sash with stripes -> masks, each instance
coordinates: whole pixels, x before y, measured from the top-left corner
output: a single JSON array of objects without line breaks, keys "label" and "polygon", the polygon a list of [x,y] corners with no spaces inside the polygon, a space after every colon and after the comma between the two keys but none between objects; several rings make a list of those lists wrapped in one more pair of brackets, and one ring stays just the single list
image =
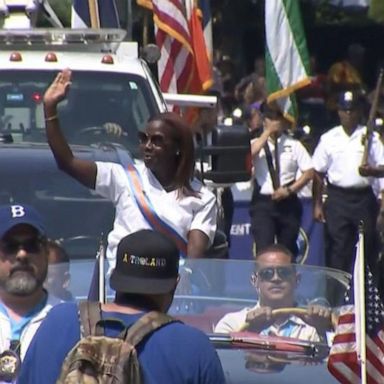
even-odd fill
[{"label": "sash with stripes", "polygon": [[143,185],[140,175],[133,163],[132,158],[127,165],[127,174],[131,192],[133,193],[136,203],[141,213],[151,227],[153,229],[164,234],[174,242],[180,251],[182,257],[187,257],[187,241],[173,228],[167,223],[159,217],[154,208],[152,203],[146,193],[144,192]]}]

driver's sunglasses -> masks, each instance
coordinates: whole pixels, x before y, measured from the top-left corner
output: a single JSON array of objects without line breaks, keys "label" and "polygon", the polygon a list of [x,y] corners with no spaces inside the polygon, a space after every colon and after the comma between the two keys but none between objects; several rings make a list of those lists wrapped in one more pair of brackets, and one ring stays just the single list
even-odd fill
[{"label": "driver's sunglasses", "polygon": [[138,134],[139,143],[143,145],[145,145],[149,142],[150,142],[155,146],[159,147],[164,145],[165,143],[165,139],[163,135],[157,134],[149,135],[144,132],[140,131]]},{"label": "driver's sunglasses", "polygon": [[32,238],[21,241],[14,239],[8,239],[0,241],[0,248],[4,254],[16,254],[21,248],[28,253],[39,253],[46,244],[46,238],[42,237],[34,237]]},{"label": "driver's sunglasses", "polygon": [[294,267],[290,267],[286,266],[288,267],[268,267],[257,271],[257,276],[263,281],[270,281],[274,278],[275,274],[282,280],[288,280],[294,276],[295,272]]}]

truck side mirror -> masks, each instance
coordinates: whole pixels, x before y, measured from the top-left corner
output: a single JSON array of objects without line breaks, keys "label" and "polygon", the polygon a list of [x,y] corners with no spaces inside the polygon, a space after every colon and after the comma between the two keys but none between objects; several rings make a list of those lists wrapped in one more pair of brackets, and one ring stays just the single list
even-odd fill
[{"label": "truck side mirror", "polygon": [[248,181],[251,177],[251,161],[250,138],[249,132],[247,127],[242,125],[234,125],[230,126],[222,125],[217,125],[211,132],[211,144],[207,145],[201,145],[199,149],[201,156],[207,158],[210,165],[210,169],[202,171],[202,178],[220,184],[230,184],[243,181]]}]

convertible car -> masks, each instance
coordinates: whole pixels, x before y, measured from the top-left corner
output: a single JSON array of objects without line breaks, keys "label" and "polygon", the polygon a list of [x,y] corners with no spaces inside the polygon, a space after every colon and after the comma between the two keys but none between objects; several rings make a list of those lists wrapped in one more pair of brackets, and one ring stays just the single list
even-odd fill
[{"label": "convertible car", "polygon": [[[200,329],[206,333],[217,350],[223,366],[227,383],[243,384],[242,383],[295,384],[306,383],[310,380],[312,384],[337,383],[327,368],[326,364],[333,335],[330,331],[322,342],[314,342],[292,338],[257,334],[246,329],[230,333],[215,333],[215,326],[225,314],[254,306],[258,300],[256,290],[250,281],[255,265],[254,261],[202,259],[188,262],[187,267],[181,263],[180,269],[181,279],[172,305],[169,312],[184,322]],[[338,307],[343,304],[349,286],[350,276],[345,272],[312,266],[296,265],[297,283],[295,294],[296,306],[275,310],[274,315],[285,314],[303,316],[307,304],[315,304],[331,307],[335,313]],[[87,298],[95,260],[73,260],[70,265],[70,280],[69,289],[76,301]],[[106,300],[112,300],[113,294],[106,282]],[[57,273],[61,265],[51,265],[49,274]],[[331,285],[336,288],[330,297],[329,290]]]}]

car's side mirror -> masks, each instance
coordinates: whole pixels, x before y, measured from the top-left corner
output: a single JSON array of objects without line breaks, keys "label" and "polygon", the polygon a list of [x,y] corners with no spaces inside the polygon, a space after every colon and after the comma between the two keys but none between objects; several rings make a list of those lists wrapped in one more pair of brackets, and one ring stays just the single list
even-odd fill
[{"label": "car's side mirror", "polygon": [[211,144],[207,145],[200,145],[198,149],[201,158],[208,159],[209,168],[202,170],[202,178],[220,184],[230,184],[243,181],[248,181],[251,176],[251,162],[250,139],[249,131],[246,126],[238,125],[227,126],[225,125],[217,125],[211,132]]}]

